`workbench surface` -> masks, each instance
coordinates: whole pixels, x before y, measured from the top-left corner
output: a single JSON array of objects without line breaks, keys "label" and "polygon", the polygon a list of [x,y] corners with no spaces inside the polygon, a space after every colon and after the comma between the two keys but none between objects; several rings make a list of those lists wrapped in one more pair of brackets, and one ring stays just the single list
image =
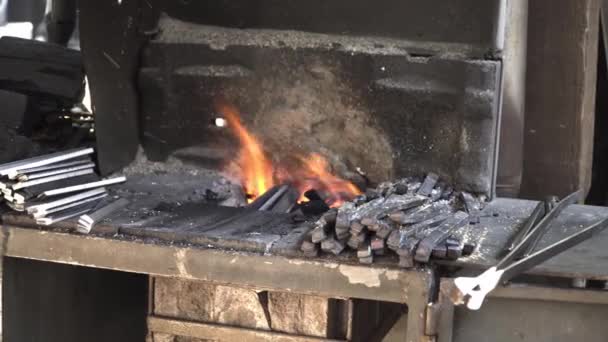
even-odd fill
[{"label": "workbench surface", "polygon": [[[287,215],[262,212],[245,212],[241,209],[221,207],[204,202],[192,192],[192,188],[208,186],[209,175],[185,174],[181,177],[156,175],[152,182],[148,177],[131,178],[129,182],[114,193],[131,200],[130,205],[111,219],[103,221],[94,228],[92,234],[101,239],[135,240],[164,245],[178,244],[195,248],[211,248],[215,250],[235,251],[304,259],[299,247],[304,235],[310,227],[304,222],[296,222]],[[472,255],[447,264],[471,269],[483,269],[493,265],[518,228],[532,211],[537,202],[532,201],[498,198],[487,204],[481,213],[480,222],[458,232],[462,240],[478,244]],[[595,237],[533,269],[530,273],[570,278],[580,278],[608,280],[608,230]],[[603,218],[608,217],[608,208],[575,205],[566,209],[557,219],[539,244],[539,248],[559,240]],[[31,219],[23,215],[7,212],[3,216],[4,224],[13,227],[27,227],[65,234],[72,234],[75,222],[64,222],[49,228],[37,227]],[[321,256],[317,261],[357,265],[357,260],[352,253],[344,253],[339,256]],[[378,258],[376,265],[384,267],[397,268],[397,256]],[[164,196],[152,196],[156,192]]]}]

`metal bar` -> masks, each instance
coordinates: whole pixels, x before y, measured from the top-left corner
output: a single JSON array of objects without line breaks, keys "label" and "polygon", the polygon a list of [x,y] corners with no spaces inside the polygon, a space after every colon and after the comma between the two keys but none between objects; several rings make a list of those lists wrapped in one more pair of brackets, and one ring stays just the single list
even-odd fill
[{"label": "metal bar", "polygon": [[561,201],[548,213],[541,220],[529,233],[521,242],[521,243],[502,259],[498,263],[495,267],[498,269],[504,269],[506,265],[507,265],[521,255],[522,251],[525,251],[531,242],[535,240],[539,235],[543,235],[548,229],[555,218],[568,206],[575,203],[580,199],[581,194],[580,190],[569,195]]},{"label": "metal bar", "polygon": [[6,164],[0,165],[0,175],[5,176],[16,172],[20,169],[39,167],[41,166],[48,165],[90,154],[94,153],[94,148],[81,148],[67,151],[50,154],[31,158]]},{"label": "metal bar", "polygon": [[104,193],[77,201],[57,207],[45,210],[38,211],[33,214],[33,217],[36,219],[42,218],[50,214],[63,211],[72,208],[101,199],[108,195],[105,191]]},{"label": "metal bar", "polygon": [[27,174],[23,174],[16,177],[20,182],[24,182],[33,180],[52,176],[62,174],[73,172],[86,169],[93,169],[95,166],[95,164],[91,162],[90,163],[64,168],[35,173]]},{"label": "metal bar", "polygon": [[347,342],[344,340],[339,340],[314,337],[291,335],[277,332],[258,330],[229,326],[172,319],[162,318],[151,316],[148,319],[148,329],[153,332],[171,335],[188,337],[205,340],[224,341],[272,342]]},{"label": "metal bar", "polygon": [[45,171],[69,167],[92,162],[93,161],[89,158],[85,159],[79,160],[69,162],[59,163],[48,165],[33,168],[23,169],[18,170],[15,177],[11,178],[10,179],[14,179],[19,177],[20,175],[32,173]]},{"label": "metal bar", "polygon": [[278,200],[286,193],[290,186],[285,184],[281,186],[258,210],[262,211],[266,211],[271,209]]},{"label": "metal bar", "polygon": [[15,183],[12,187],[13,190],[17,190],[32,186],[37,185],[53,182],[66,179],[85,175],[94,173],[93,169],[88,169],[66,173],[30,181]]},{"label": "metal bar", "polygon": [[583,242],[608,227],[608,218],[607,218],[584,229],[543,249],[540,250],[523,259],[512,264],[505,268],[500,280],[503,282],[509,281],[513,277],[520,274],[565,251]]},{"label": "metal bar", "polygon": [[51,202],[44,203],[27,207],[28,213],[33,214],[46,211],[49,209],[64,205],[70,203],[94,196],[96,196],[106,192],[105,187],[96,189],[81,193],[71,196],[67,197]]},{"label": "metal bar", "polygon": [[39,218],[36,219],[36,223],[40,225],[44,225],[46,226],[59,222],[73,218],[89,212],[91,209],[90,207],[86,207],[88,208],[80,209],[64,213],[61,213],[56,216],[51,217]]},{"label": "metal bar", "polygon": [[77,227],[77,231],[81,233],[88,234],[96,223],[110,215],[116,211],[125,207],[129,204],[129,201],[125,199],[119,199],[97,210],[92,213],[84,215],[79,218],[79,223]]},{"label": "metal bar", "polygon": [[88,183],[56,189],[46,191],[37,196],[40,198],[49,197],[80,191],[116,184],[125,182],[127,177],[121,176],[113,178],[102,180],[94,182]]}]

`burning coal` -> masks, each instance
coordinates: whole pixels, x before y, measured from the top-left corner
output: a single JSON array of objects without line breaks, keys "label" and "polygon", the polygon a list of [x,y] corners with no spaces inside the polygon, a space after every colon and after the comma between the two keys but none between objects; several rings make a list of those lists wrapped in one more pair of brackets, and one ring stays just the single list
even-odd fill
[{"label": "burning coal", "polygon": [[337,207],[346,201],[350,200],[361,193],[360,189],[354,184],[337,176],[331,172],[329,163],[321,154],[315,153],[304,156],[297,156],[294,165],[273,165],[272,161],[268,158],[260,141],[250,132],[246,128],[241,121],[238,109],[230,104],[222,103],[217,106],[218,111],[224,116],[233,134],[239,139],[240,145],[239,153],[235,162],[237,167],[232,169],[232,173],[237,172],[236,176],[241,182],[250,202],[263,194],[275,185],[288,182],[298,189],[301,195],[300,202],[308,201],[303,195],[306,191],[314,189],[322,196],[330,207]]}]

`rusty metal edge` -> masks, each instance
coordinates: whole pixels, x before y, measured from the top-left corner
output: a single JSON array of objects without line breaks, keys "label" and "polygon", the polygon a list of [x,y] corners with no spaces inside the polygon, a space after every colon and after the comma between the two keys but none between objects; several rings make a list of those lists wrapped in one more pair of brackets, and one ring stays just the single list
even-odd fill
[{"label": "rusty metal edge", "polygon": [[422,270],[403,270],[384,267],[371,267],[341,264],[336,262],[307,260],[193,247],[184,247],[139,241],[131,241],[91,236],[85,236],[9,226],[4,226],[2,233],[6,241],[4,255],[14,257],[161,276],[239,285],[265,289],[272,289],[302,293],[320,294],[337,298],[356,298],[382,300],[391,302],[406,303],[411,296],[428,296],[433,277],[430,272]]}]

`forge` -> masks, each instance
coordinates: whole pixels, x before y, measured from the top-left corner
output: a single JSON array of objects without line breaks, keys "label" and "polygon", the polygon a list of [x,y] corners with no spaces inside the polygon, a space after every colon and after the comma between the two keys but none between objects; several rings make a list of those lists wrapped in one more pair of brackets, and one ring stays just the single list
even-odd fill
[{"label": "forge", "polygon": [[[463,0],[457,2],[401,0],[358,1],[346,0],[217,0],[209,1],[137,0],[110,1],[80,0],[78,6],[82,53],[36,45],[39,55],[65,54],[70,63],[45,60],[44,69],[34,65],[27,75],[63,89],[46,94],[37,83],[0,83],[36,98],[36,110],[53,105],[54,124],[31,127],[39,136],[68,136],[50,147],[38,141],[33,150],[15,155],[0,155],[0,189],[9,207],[3,213],[2,250],[7,256],[145,274],[116,284],[147,295],[130,304],[144,319],[149,342],[208,341],[379,341],[399,327],[406,341],[451,340],[452,323],[468,324],[478,318],[459,305],[475,297],[477,306],[489,282],[466,289],[476,279],[464,276],[483,274],[499,285],[503,274],[490,267],[514,262],[504,279],[519,285],[488,291],[490,309],[499,300],[558,300],[587,304],[594,302],[560,287],[556,296],[537,296],[539,288],[580,278],[608,282],[604,265],[585,262],[589,255],[600,256],[608,236],[598,234],[608,223],[604,208],[574,205],[583,192],[540,202],[500,197],[506,188],[516,194],[522,169],[513,163],[520,155],[523,117],[527,5],[525,1]],[[85,69],[92,100],[91,112],[70,106],[80,101]],[[8,274],[15,280],[20,266],[33,271],[26,277],[34,278],[37,265],[10,261]],[[547,262],[547,257],[560,254],[548,248],[561,241],[560,253],[592,236],[591,246],[578,246]],[[9,308],[19,313],[27,299],[12,297]],[[15,323],[10,336],[27,336],[28,330]],[[533,283],[533,293],[516,292]],[[27,45],[2,38],[0,44]],[[43,184],[36,181],[58,175],[64,175]],[[6,292],[16,291],[17,282],[11,282]],[[81,291],[79,281],[65,281]],[[70,209],[69,216],[52,216]],[[76,173],[66,179],[67,168]]]}]

